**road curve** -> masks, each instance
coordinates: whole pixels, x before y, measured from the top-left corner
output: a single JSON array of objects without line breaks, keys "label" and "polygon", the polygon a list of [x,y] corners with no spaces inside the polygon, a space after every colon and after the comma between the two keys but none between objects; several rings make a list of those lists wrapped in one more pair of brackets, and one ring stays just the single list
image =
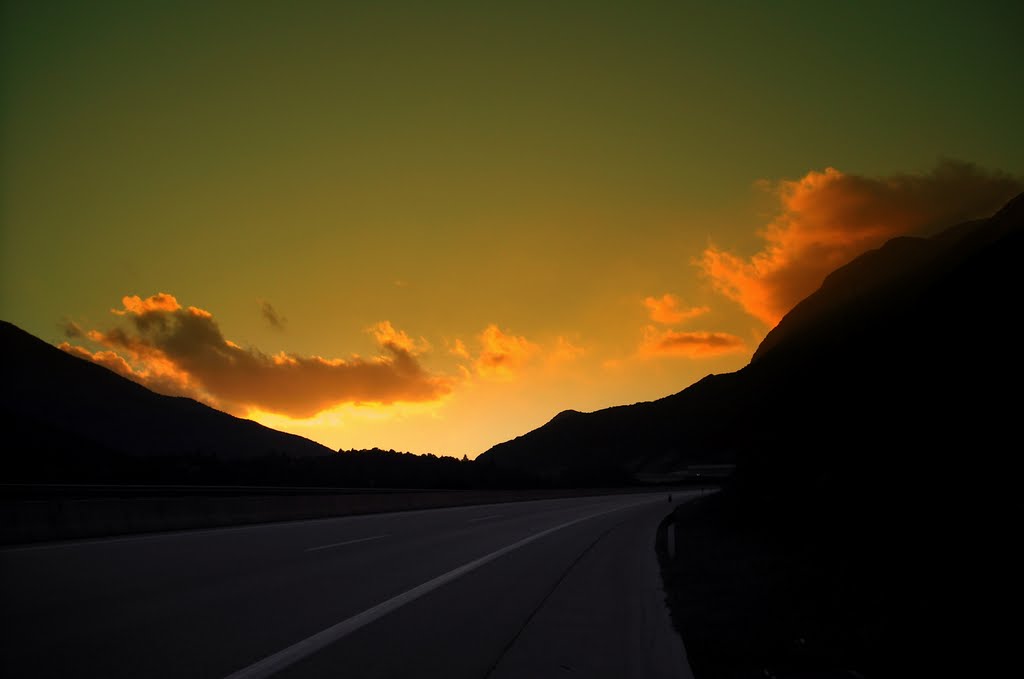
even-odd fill
[{"label": "road curve", "polygon": [[681,643],[668,624],[654,551],[654,530],[671,507],[661,493],[545,500],[27,546],[0,550],[0,602],[4,611],[0,644],[0,675],[14,677],[200,677],[246,679],[261,677],[566,677],[690,677]]}]

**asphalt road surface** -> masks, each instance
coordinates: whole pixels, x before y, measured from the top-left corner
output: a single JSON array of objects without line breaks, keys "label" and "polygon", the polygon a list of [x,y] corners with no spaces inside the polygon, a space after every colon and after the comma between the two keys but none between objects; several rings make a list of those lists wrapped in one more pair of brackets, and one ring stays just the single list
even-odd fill
[{"label": "asphalt road surface", "polygon": [[262,677],[438,677],[443,678],[690,677],[683,648],[668,620],[654,548],[655,526],[672,509],[664,493],[520,502],[27,546],[0,550],[0,677],[203,677],[240,679]]}]

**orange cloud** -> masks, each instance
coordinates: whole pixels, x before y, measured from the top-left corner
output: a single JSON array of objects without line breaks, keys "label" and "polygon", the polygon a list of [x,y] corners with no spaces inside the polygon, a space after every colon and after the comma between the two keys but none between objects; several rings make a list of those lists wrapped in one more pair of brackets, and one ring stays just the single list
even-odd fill
[{"label": "orange cloud", "polygon": [[413,340],[403,331],[396,330],[389,321],[382,321],[373,326],[369,330],[381,346],[386,348],[393,347],[415,356],[430,351],[430,344],[422,336],[419,341]]},{"label": "orange cloud", "polygon": [[186,373],[164,358],[152,358],[137,369],[115,351],[103,350],[91,352],[83,347],[64,342],[57,346],[66,352],[83,359],[92,361],[126,378],[143,385],[152,390],[167,395],[197,398],[217,407],[216,400],[201,391],[201,387]]},{"label": "orange cloud", "polygon": [[490,324],[479,336],[481,350],[475,362],[476,373],[485,379],[510,380],[541,350],[539,346],[523,337],[509,334],[503,331],[496,324]]},{"label": "orange cloud", "polygon": [[245,414],[254,409],[303,419],[343,403],[425,402],[438,399],[450,392],[452,379],[427,373],[417,361],[416,353],[424,348],[385,321],[371,329],[385,353],[371,359],[333,359],[284,353],[271,357],[253,348],[244,348],[226,339],[210,312],[194,307],[182,308],[173,296],[162,293],[143,300],[136,296],[124,297],[124,308],[113,312],[129,321],[131,328],[116,327],[106,332],[95,330],[85,332],[69,323],[66,332],[72,336],[84,337],[105,348],[96,352],[64,342],[60,347],[66,351],[100,364],[161,393],[189,396],[236,414]]},{"label": "orange cloud", "polygon": [[161,292],[144,300],[137,296],[126,296],[122,298],[123,310],[111,309],[111,312],[117,315],[124,315],[128,314],[141,315],[151,311],[177,311],[181,308],[175,297],[166,293]]},{"label": "orange cloud", "polygon": [[941,161],[930,173],[877,178],[845,174],[831,167],[822,172],[811,172],[799,180],[760,184],[778,196],[781,212],[758,234],[765,240],[765,248],[748,259],[710,245],[697,262],[718,291],[739,304],[750,314],[772,327],[798,302],[818,288],[828,274],[868,250],[879,247],[892,237],[903,235],[927,235],[947,226],[992,214],[1023,188],[1020,180],[1003,173],[986,171],[972,164],[950,160]]},{"label": "orange cloud", "polygon": [[471,358],[469,351],[465,344],[462,340],[457,338],[449,348],[449,353],[457,357],[467,360]]},{"label": "orange cloud", "polygon": [[578,359],[587,353],[586,349],[576,344],[566,336],[558,335],[552,343],[543,345],[531,341],[524,336],[514,335],[503,330],[497,324],[490,324],[475,338],[480,350],[474,354],[463,340],[446,341],[449,353],[468,363],[458,366],[464,378],[478,377],[495,381],[510,381],[518,377],[529,368],[553,369]]},{"label": "orange cloud", "polygon": [[671,356],[691,358],[707,358],[746,350],[745,344],[739,337],[726,333],[701,331],[697,332],[681,332],[668,329],[660,329],[653,325],[648,325],[644,331],[644,337],[638,352],[641,357],[648,358]]},{"label": "orange cloud", "polygon": [[652,320],[659,323],[668,325],[685,321],[700,316],[709,312],[709,307],[704,306],[700,307],[680,308],[680,300],[674,295],[667,293],[660,298],[646,297],[642,302],[648,309]]}]

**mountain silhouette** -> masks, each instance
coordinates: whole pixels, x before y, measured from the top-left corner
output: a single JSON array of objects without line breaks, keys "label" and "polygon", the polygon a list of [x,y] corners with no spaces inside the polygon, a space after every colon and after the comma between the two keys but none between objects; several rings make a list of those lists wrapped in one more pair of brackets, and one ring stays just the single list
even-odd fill
[{"label": "mountain silhouette", "polygon": [[103,367],[65,353],[8,322],[0,320],[0,350],[7,359],[0,395],[3,427],[9,441],[17,442],[8,449],[8,456],[27,464],[27,458],[49,458],[58,469],[77,460],[77,465],[99,464],[110,458],[168,456],[214,457],[227,460],[275,455],[302,457],[330,455],[332,450],[302,437],[282,432],[221,412],[188,398],[159,395]]},{"label": "mountain silhouette", "polygon": [[[631,473],[672,469],[700,463],[741,463],[740,472],[752,477],[779,479],[830,458],[832,467],[850,451],[858,465],[926,464],[938,459],[936,451],[920,449],[923,443],[965,443],[987,437],[985,423],[1013,421],[1013,401],[1001,395],[1020,384],[1020,352],[1009,339],[1017,335],[1014,301],[1020,298],[1024,193],[990,218],[962,224],[929,238],[898,237],[829,274],[819,289],[794,307],[765,338],[746,367],[732,373],[707,376],[681,392],[658,400],[586,413],[566,411],[536,430],[486,450],[478,459],[508,469],[527,469],[551,476],[585,468],[622,470]],[[910,446],[895,458],[877,444]]]},{"label": "mountain silhouette", "polygon": [[1014,570],[1019,492],[1013,465],[1020,432],[1018,391],[1024,377],[1017,316],[1022,286],[1019,264],[1024,253],[1024,194],[989,219],[963,224],[931,238],[896,238],[829,275],[819,290],[796,306],[763,341],[747,367],[737,373],[743,389],[719,415],[730,424],[728,440],[738,446],[736,475],[719,494],[675,512],[680,558],[669,567],[670,601],[696,676],[820,676],[895,676],[996,676],[1007,663],[1000,650],[1014,648],[993,607],[1018,587]]}]

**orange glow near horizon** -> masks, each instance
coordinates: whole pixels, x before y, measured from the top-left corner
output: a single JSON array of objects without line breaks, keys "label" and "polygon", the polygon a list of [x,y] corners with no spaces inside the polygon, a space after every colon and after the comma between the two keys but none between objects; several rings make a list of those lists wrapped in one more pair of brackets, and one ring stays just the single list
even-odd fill
[{"label": "orange glow near horizon", "polygon": [[[976,204],[988,205],[1017,184],[969,165],[946,162],[928,174],[872,178],[846,174],[832,168],[773,184],[761,182],[779,202],[778,214],[758,232],[764,248],[747,259],[711,245],[694,262],[710,288],[692,295],[699,303],[687,306],[678,295],[609,295],[591,319],[577,315],[575,324],[551,320],[526,333],[491,321],[478,331],[450,332],[426,319],[435,333],[410,333],[385,319],[362,325],[363,342],[350,342],[346,354],[279,349],[273,353],[223,336],[219,318],[204,308],[182,305],[172,293],[123,296],[121,309],[110,309],[116,320],[110,329],[87,328],[83,322],[67,321],[61,350],[104,366],[159,393],[191,397],[218,409],[322,442],[332,448],[385,448],[472,457],[500,441],[525,433],[563,409],[596,409],[670,394],[712,372],[733,371],[746,364],[758,341],[794,303],[814,290],[829,271],[892,236],[924,233]],[[295,328],[264,299],[258,309],[279,343]],[[947,197],[952,182],[976,188],[967,205]],[[409,291],[411,283],[394,288]]]},{"label": "orange glow near horizon", "polygon": [[588,3],[584,11],[557,3],[367,3],[309,0],[300,7],[261,3],[75,2],[6,2],[0,28],[3,44],[0,263],[0,317],[62,349],[162,392],[195,398],[233,414],[255,416],[337,448],[370,447],[471,456],[541,425],[563,409],[585,411],[666,397],[709,375],[741,369],[768,330],[833,269],[895,234],[918,235],[992,213],[1024,188],[1024,135],[1020,134],[1019,24],[1001,11],[968,11],[962,3],[936,3],[923,12],[877,3],[839,11],[829,3],[713,3]]}]

